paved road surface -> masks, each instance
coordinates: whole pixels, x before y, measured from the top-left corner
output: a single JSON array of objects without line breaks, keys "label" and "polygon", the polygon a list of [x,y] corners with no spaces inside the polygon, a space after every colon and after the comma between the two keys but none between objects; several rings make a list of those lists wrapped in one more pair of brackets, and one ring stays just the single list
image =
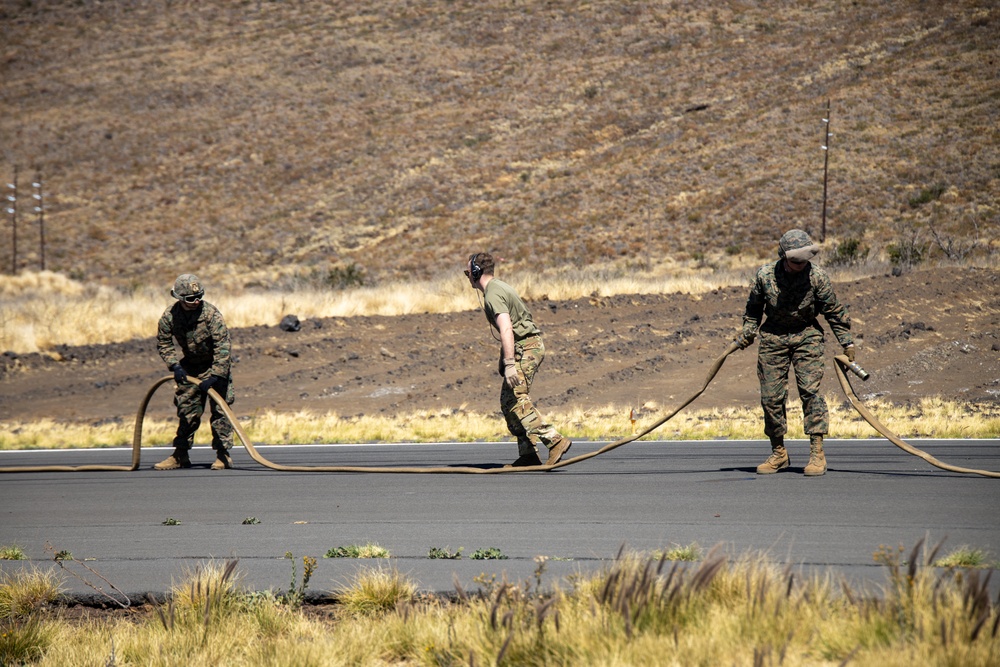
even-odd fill
[{"label": "paved road surface", "polygon": [[[772,476],[756,476],[754,467],[768,452],[761,441],[638,442],[556,472],[491,475],[419,475],[274,472],[257,465],[242,448],[235,451],[236,470],[210,472],[211,451],[197,448],[192,469],[162,472],[149,469],[169,451],[155,448],[143,451],[143,469],[133,472],[0,474],[0,545],[21,544],[32,562],[0,562],[3,572],[26,566],[56,567],[44,545],[68,551],[130,595],[164,591],[205,560],[239,557],[245,585],[256,590],[289,588],[292,567],[284,554],[305,555],[320,559],[310,587],[313,592],[336,590],[359,567],[375,566],[378,561],[321,558],[332,547],[378,542],[393,554],[392,564],[428,591],[453,592],[455,581],[474,591],[482,573],[520,581],[534,578],[536,556],[549,556],[545,583],[581,571],[594,572],[607,565],[623,544],[634,550],[655,550],[694,543],[706,548],[720,544],[730,555],[764,552],[775,561],[813,571],[830,569],[856,583],[876,587],[885,581],[884,570],[871,556],[882,545],[911,547],[925,537],[931,544],[947,537],[943,553],[965,544],[984,550],[1000,561],[1000,480],[941,471],[879,439],[828,442],[829,472],[821,478],[805,478],[801,473],[807,458],[807,442],[791,442],[792,469]],[[262,447],[276,463],[303,465],[488,465],[514,458],[515,447],[508,443]],[[130,451],[119,450],[0,452],[0,467],[22,465],[129,464]],[[1000,441],[935,441],[913,442],[949,464],[1000,471]],[[462,560],[429,560],[429,548],[464,549]],[[472,552],[493,547],[510,557],[506,560],[470,560]],[[74,577],[66,576],[67,590],[85,598],[94,592]],[[597,449],[602,443],[578,442],[572,454]],[[65,565],[95,581],[78,563]],[[251,516],[260,524],[242,525]],[[170,517],[181,525],[162,525]]]}]

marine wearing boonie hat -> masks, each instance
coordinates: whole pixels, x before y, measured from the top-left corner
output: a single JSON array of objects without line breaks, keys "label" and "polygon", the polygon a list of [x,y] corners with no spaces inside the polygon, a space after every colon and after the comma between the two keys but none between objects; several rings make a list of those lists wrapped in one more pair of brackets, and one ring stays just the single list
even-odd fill
[{"label": "marine wearing boonie hat", "polygon": [[820,247],[814,243],[806,232],[798,229],[794,229],[785,233],[779,241],[779,257],[796,262],[805,262],[810,260],[819,253]]},{"label": "marine wearing boonie hat", "polygon": [[175,281],[171,294],[176,299],[182,299],[187,296],[204,295],[204,290],[198,277],[193,274],[181,274]]}]

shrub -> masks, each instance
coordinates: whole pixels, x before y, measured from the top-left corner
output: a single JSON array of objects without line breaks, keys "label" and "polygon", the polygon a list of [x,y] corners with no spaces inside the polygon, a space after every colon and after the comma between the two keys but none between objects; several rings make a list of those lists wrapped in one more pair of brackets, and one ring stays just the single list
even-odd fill
[{"label": "shrub", "polygon": [[940,183],[921,190],[920,194],[914,197],[910,198],[908,203],[911,208],[918,208],[927,203],[937,200],[943,195],[947,188],[946,184]]},{"label": "shrub", "polygon": [[834,266],[844,266],[858,264],[867,254],[868,248],[862,245],[860,239],[848,238],[841,243],[837,244],[834,254],[831,258],[828,263]]}]

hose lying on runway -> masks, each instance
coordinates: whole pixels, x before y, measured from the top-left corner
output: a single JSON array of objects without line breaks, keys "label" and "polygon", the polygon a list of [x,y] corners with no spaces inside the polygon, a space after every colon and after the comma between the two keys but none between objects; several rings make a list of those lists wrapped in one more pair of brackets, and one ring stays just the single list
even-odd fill
[{"label": "hose lying on runway", "polygon": [[[567,466],[588,459],[636,440],[652,432],[674,416],[702,394],[720,369],[727,357],[739,348],[733,343],[714,363],[700,389],[670,413],[662,417],[639,432],[629,437],[608,444],[598,450],[563,460],[556,464],[527,467],[481,467],[459,466],[436,467],[312,466],[291,466],[274,463],[258,452],[228,405],[214,389],[210,388],[207,393],[211,400],[220,407],[232,424],[237,435],[253,460],[270,469],[288,472],[350,472],[381,473],[454,473],[493,474],[511,472],[546,471]],[[143,423],[148,405],[152,397],[160,386],[175,379],[170,375],[159,379],[150,388],[142,400],[137,411],[133,435],[131,466],[92,465],[78,466],[38,466],[0,467],[0,473],[13,472],[131,471],[139,468]]]},{"label": "hose lying on runway", "polygon": [[907,443],[878,420],[861,402],[856,395],[843,369],[850,363],[846,356],[839,355],[834,357],[837,362],[835,367],[842,390],[851,404],[867,423],[888,440],[907,453],[916,456],[941,469],[954,472],[980,475],[993,478],[1000,478],[1000,472],[966,468],[952,465],[942,462],[929,454]]},{"label": "hose lying on runway", "polygon": [[[273,470],[289,472],[322,472],[476,474],[491,474],[515,472],[547,471],[568,466],[597,456],[632,442],[656,430],[703,394],[728,357],[739,348],[734,341],[714,362],[700,388],[676,408],[633,435],[605,445],[597,450],[562,460],[556,464],[525,467],[493,467],[489,468],[465,466],[432,467],[352,466],[291,466],[272,462],[258,452],[228,405],[214,389],[208,389],[208,396],[220,407],[232,424],[236,433],[254,461]],[[846,357],[837,355],[835,366],[842,389],[852,405],[868,423],[891,442],[908,453],[914,455],[943,470],[1000,478],[999,472],[969,469],[946,464],[905,442],[878,421],[857,398],[842,368],[851,365]],[[0,467],[0,473],[13,472],[131,471],[139,469],[143,422],[148,405],[156,390],[163,384],[175,380],[171,374],[156,381],[144,397],[137,411],[133,436],[131,466],[88,465],[80,466],[40,466]]]}]

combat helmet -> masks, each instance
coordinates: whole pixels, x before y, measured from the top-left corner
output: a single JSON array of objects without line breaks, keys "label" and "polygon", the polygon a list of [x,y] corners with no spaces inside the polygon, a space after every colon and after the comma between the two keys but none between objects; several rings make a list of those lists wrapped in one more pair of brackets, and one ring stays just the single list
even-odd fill
[{"label": "combat helmet", "polygon": [[175,281],[171,294],[175,299],[182,300],[186,297],[196,297],[200,299],[204,294],[204,289],[200,280],[195,274],[181,274]]},{"label": "combat helmet", "polygon": [[783,259],[788,259],[797,262],[803,262],[811,260],[820,250],[819,246],[814,243],[806,232],[798,229],[794,229],[784,233],[779,241],[779,257]]}]

